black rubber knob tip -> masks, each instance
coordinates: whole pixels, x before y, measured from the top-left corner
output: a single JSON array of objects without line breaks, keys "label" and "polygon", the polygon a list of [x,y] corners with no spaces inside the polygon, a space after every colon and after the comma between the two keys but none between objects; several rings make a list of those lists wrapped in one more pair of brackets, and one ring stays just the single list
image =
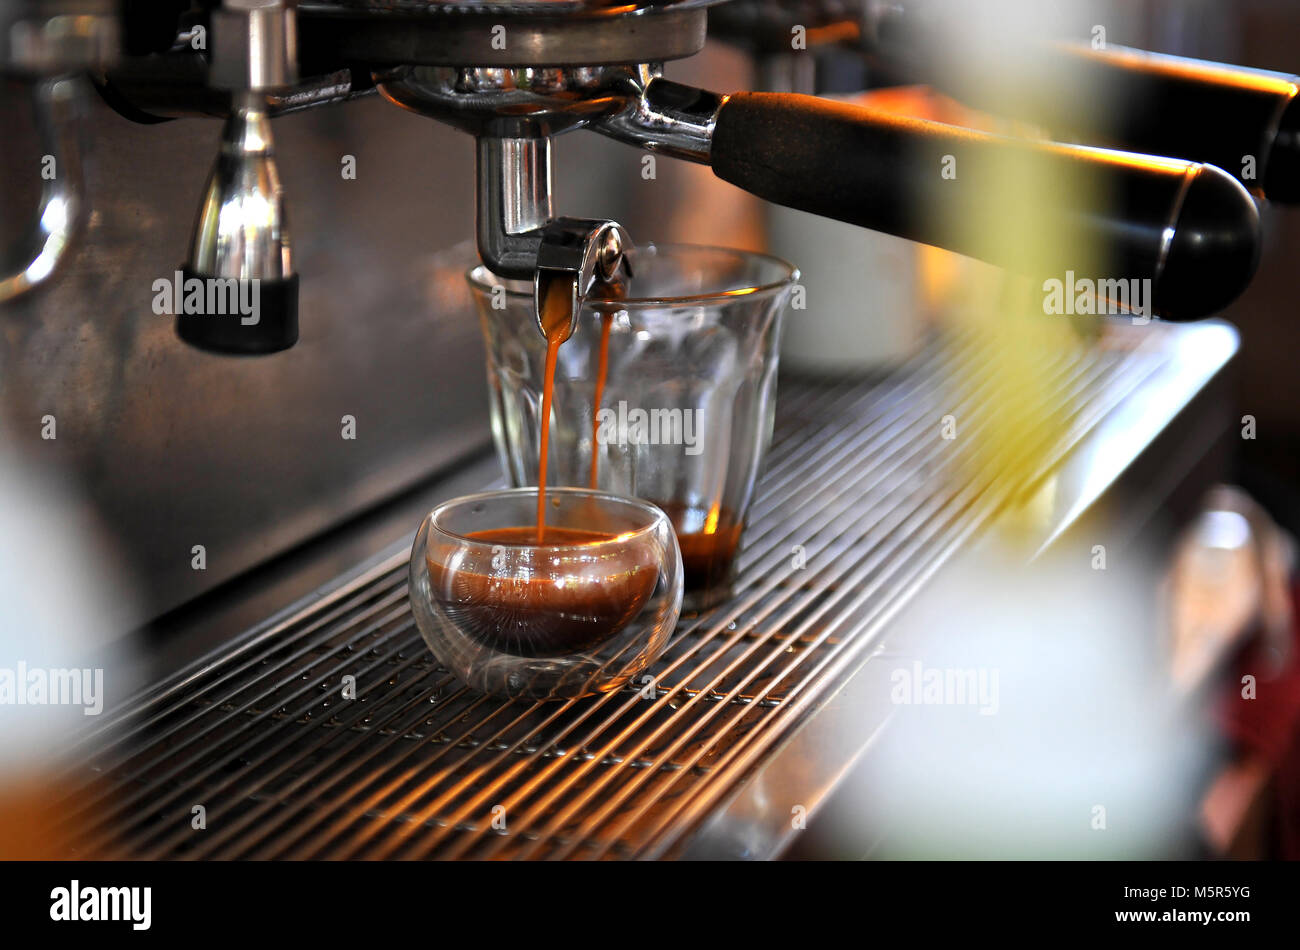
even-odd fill
[{"label": "black rubber knob tip", "polygon": [[1212,165],[1201,165],[1188,185],[1175,223],[1173,236],[1155,288],[1155,309],[1168,319],[1185,320],[1208,316],[1220,311],[1247,287],[1258,265],[1260,246],[1260,221],[1257,206],[1242,184],[1220,168]]},{"label": "black rubber knob tip", "polygon": [[298,275],[280,279],[241,279],[205,278],[185,268],[182,272],[184,286],[181,298],[185,305],[177,316],[176,331],[182,340],[204,351],[229,355],[260,355],[278,352],[293,346],[298,338]]}]

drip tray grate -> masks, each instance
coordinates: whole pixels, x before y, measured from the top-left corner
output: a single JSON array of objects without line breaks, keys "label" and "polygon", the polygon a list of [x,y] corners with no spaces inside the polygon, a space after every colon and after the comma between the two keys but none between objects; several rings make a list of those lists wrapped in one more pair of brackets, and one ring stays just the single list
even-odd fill
[{"label": "drip tray grate", "polygon": [[[698,823],[827,693],[842,684],[878,636],[881,617],[909,595],[1026,485],[983,485],[957,475],[961,446],[939,438],[941,416],[969,400],[969,419],[978,419],[980,400],[956,382],[972,353],[951,341],[934,345],[896,373],[875,380],[784,380],[772,448],[746,532],[736,596],[730,603],[683,622],[650,677],[609,695],[561,703],[504,702],[473,694],[436,665],[417,634],[406,600],[406,551],[335,588],[303,610],[276,620],[226,652],[128,702],[93,739],[89,768],[74,772],[65,830],[68,855],[151,858],[627,858],[669,855]],[[1047,467],[1162,363],[1161,327],[1152,325],[1137,345],[1094,346],[1052,368],[1054,398],[1068,423],[1037,454]],[[345,675],[355,677],[356,700],[340,697]],[[205,809],[206,830],[191,828],[195,806]]]}]

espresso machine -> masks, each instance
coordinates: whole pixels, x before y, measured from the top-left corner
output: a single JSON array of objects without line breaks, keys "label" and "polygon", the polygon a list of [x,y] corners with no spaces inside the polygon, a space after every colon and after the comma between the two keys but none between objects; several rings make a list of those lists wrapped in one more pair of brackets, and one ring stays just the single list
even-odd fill
[{"label": "espresso machine", "polygon": [[[889,623],[1011,496],[996,488],[936,494],[936,457],[916,455],[914,435],[947,393],[944,354],[929,351],[887,382],[792,381],[770,464],[777,488],[757,508],[777,525],[797,486],[844,465],[804,530],[845,568],[804,582],[780,566],[747,599],[685,637],[644,708],[616,697],[590,713],[482,704],[414,652],[402,597],[409,509],[493,478],[475,334],[463,297],[464,253],[448,266],[439,254],[463,224],[478,259],[501,277],[568,283],[574,320],[584,298],[646,239],[611,188],[581,195],[592,216],[565,213],[554,182],[583,180],[553,157],[585,131],[657,157],[698,165],[755,197],[1037,275],[1089,269],[1150,283],[1153,314],[1172,324],[1217,315],[1251,283],[1262,240],[1257,202],[1299,200],[1300,110],[1295,77],[1122,50],[1046,45],[1007,59],[1005,83],[1053,77],[1020,117],[1052,131],[1059,142],[996,135],[821,99],[814,75],[771,92],[705,88],[666,77],[718,35],[770,63],[789,56],[791,29],[882,74],[966,94],[959,63],[938,66],[928,46],[945,28],[929,4],[778,4],[697,0],[457,2],[418,0],[2,0],[0,74],[32,153],[4,170],[38,211],[4,258],[0,300],[6,340],[5,421],[28,452],[76,474],[140,585],[129,605],[105,621],[105,637],[142,629],[149,686],[118,696],[118,717],[77,748],[109,763],[84,790],[98,810],[72,809],[66,853],[135,856],[772,856],[790,844],[789,795],[813,809],[865,744],[826,739],[837,720],[884,721],[876,662]],[[1043,541],[1066,538],[1103,497],[1128,527],[1193,498],[1220,454],[1234,332],[1211,320],[1158,347],[1165,325],[1127,327],[1123,351],[1061,375],[1079,426],[1053,456],[1058,514]],[[1009,164],[1084,183],[1040,211],[1059,243],[991,240],[983,197]],[[316,707],[348,664],[390,677],[365,713]],[[1143,106],[1119,124],[1059,105],[1074,90],[1105,85]],[[744,563],[758,578],[805,536],[769,527]],[[196,793],[228,822],[199,842],[174,820]],[[496,834],[480,812],[502,799],[522,809],[520,833]],[[1126,508],[1107,492],[1124,479],[1166,486]],[[427,780],[420,788],[374,783],[374,775],[412,766]],[[1197,462],[1180,472],[1167,446],[1191,441]],[[192,283],[221,288],[194,307],[177,306]],[[45,415],[61,420],[57,441],[34,436]],[[398,223],[370,221],[367,206],[382,199]],[[813,428],[825,438],[810,447],[793,436]],[[256,319],[234,304],[257,295]],[[969,103],[997,112],[997,96]]]},{"label": "espresso machine", "polygon": [[[978,257],[990,255],[972,229],[958,226],[986,186],[977,170],[1029,157],[1079,173],[1103,196],[1116,196],[1112,207],[1054,209],[1054,222],[1077,245],[1102,244],[1111,272],[1154,281],[1158,315],[1186,320],[1218,311],[1246,287],[1256,259],[1256,215],[1247,193],[1211,161],[1258,146],[1263,194],[1289,194],[1297,120],[1286,77],[1258,76],[1242,87],[1240,73],[1189,70],[1120,56],[1082,57],[1066,81],[1148,83],[1174,102],[1169,114],[1199,106],[1198,94],[1241,124],[1207,145],[1122,128],[1120,144],[1195,155],[1196,160],[1145,164],[1093,150],[963,134],[935,123],[898,121],[795,94],[716,93],[664,79],[662,63],[696,54],[704,45],[709,4],[688,2],[625,7],[523,3],[482,9],[473,4],[251,3],[170,6],[173,17],[125,4],[126,48],[136,54],[116,63],[112,5],[23,18],[24,4],[17,4],[10,36],[37,36],[52,47],[41,55],[15,51],[15,65],[44,76],[88,65],[104,98],[126,117],[145,123],[181,113],[225,116],[220,155],[202,200],[184,273],[193,277],[265,281],[266,317],[247,330],[181,313],[177,333],[190,344],[216,352],[269,353],[291,346],[297,337],[297,285],[270,124],[274,115],[375,92],[404,108],[473,134],[477,151],[477,246],[482,260],[501,276],[533,279],[541,269],[574,273],[576,293],[584,293],[595,272],[615,269],[627,236],[615,222],[557,216],[550,200],[552,138],[582,127],[642,149],[710,166],[718,177],[769,200]],[[978,172],[948,179],[937,172],[944,156],[961,154]],[[42,264],[13,279],[12,297],[48,269]],[[48,86],[35,93],[46,112],[60,96]],[[1069,260],[1034,263],[1059,269]]]}]

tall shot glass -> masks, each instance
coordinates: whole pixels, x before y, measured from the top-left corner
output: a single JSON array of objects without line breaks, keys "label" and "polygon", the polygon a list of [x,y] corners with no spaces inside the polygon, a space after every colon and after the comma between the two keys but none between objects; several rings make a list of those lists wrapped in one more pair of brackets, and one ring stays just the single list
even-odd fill
[{"label": "tall shot glass", "polygon": [[[734,580],[735,556],[773,425],[780,321],[799,272],[785,261],[757,253],[691,245],[643,245],[632,253],[633,278],[623,300],[588,299],[573,336],[559,348],[549,429],[548,485],[595,488],[652,502],[669,515],[678,538],[684,570],[684,611],[699,611],[729,598]],[[504,470],[514,486],[536,485],[546,347],[536,323],[531,285],[501,278],[480,265],[468,273],[486,343],[493,435]],[[607,360],[602,374],[601,341],[607,340]]]}]

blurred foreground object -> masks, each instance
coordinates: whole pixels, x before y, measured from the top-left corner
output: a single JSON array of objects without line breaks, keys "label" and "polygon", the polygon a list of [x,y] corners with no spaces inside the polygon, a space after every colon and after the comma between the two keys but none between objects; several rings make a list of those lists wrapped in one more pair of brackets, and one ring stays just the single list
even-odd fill
[{"label": "blurred foreground object", "polygon": [[1217,486],[1206,500],[1205,510],[1185,532],[1176,549],[1169,577],[1170,617],[1170,661],[1173,678],[1183,689],[1193,688],[1218,667],[1226,653],[1254,633],[1274,672],[1287,668],[1292,652],[1293,613],[1289,595],[1289,579],[1294,569],[1294,544],[1256,503],[1241,490],[1228,486]]},{"label": "blurred foreground object", "polygon": [[53,808],[64,791],[58,774],[71,747],[107,708],[109,695],[120,696],[128,689],[126,667],[119,652],[98,650],[106,617],[115,616],[113,605],[125,598],[120,579],[110,579],[112,563],[92,525],[73,514],[75,497],[51,487],[50,480],[22,467],[14,457],[0,452],[0,508],[4,513],[4,530],[0,532],[0,618],[0,859],[40,859],[54,856],[53,831],[64,816]]},{"label": "blurred foreground object", "polygon": [[1181,819],[1195,799],[1195,778],[1206,750],[1196,724],[1174,714],[1177,705],[1151,632],[1154,579],[1135,550],[1107,570],[1095,570],[1087,548],[1060,549],[1026,565],[1017,546],[994,541],[962,559],[904,621],[906,652],[889,656],[895,718],[857,793],[859,817],[885,836],[876,854],[892,858],[1159,858],[1179,855],[1188,836]]},{"label": "blurred foreground object", "polygon": [[1207,496],[1203,513],[1188,527],[1178,545],[1168,579],[1171,670],[1179,689],[1216,699],[1217,726],[1232,744],[1228,760],[1212,779],[1200,809],[1203,834],[1215,855],[1237,858],[1300,858],[1300,653],[1295,616],[1295,543],[1251,497],[1235,487],[1218,486]]},{"label": "blurred foreground object", "polygon": [[[773,254],[799,263],[808,291],[807,310],[788,321],[781,341],[784,366],[800,370],[840,372],[896,365],[915,354],[925,342],[927,326],[961,284],[998,268],[942,249],[810,214],[780,205],[766,205],[768,245]],[[924,86],[888,87],[837,99],[857,106],[989,132],[1024,133],[1007,122],[967,108]]]}]

